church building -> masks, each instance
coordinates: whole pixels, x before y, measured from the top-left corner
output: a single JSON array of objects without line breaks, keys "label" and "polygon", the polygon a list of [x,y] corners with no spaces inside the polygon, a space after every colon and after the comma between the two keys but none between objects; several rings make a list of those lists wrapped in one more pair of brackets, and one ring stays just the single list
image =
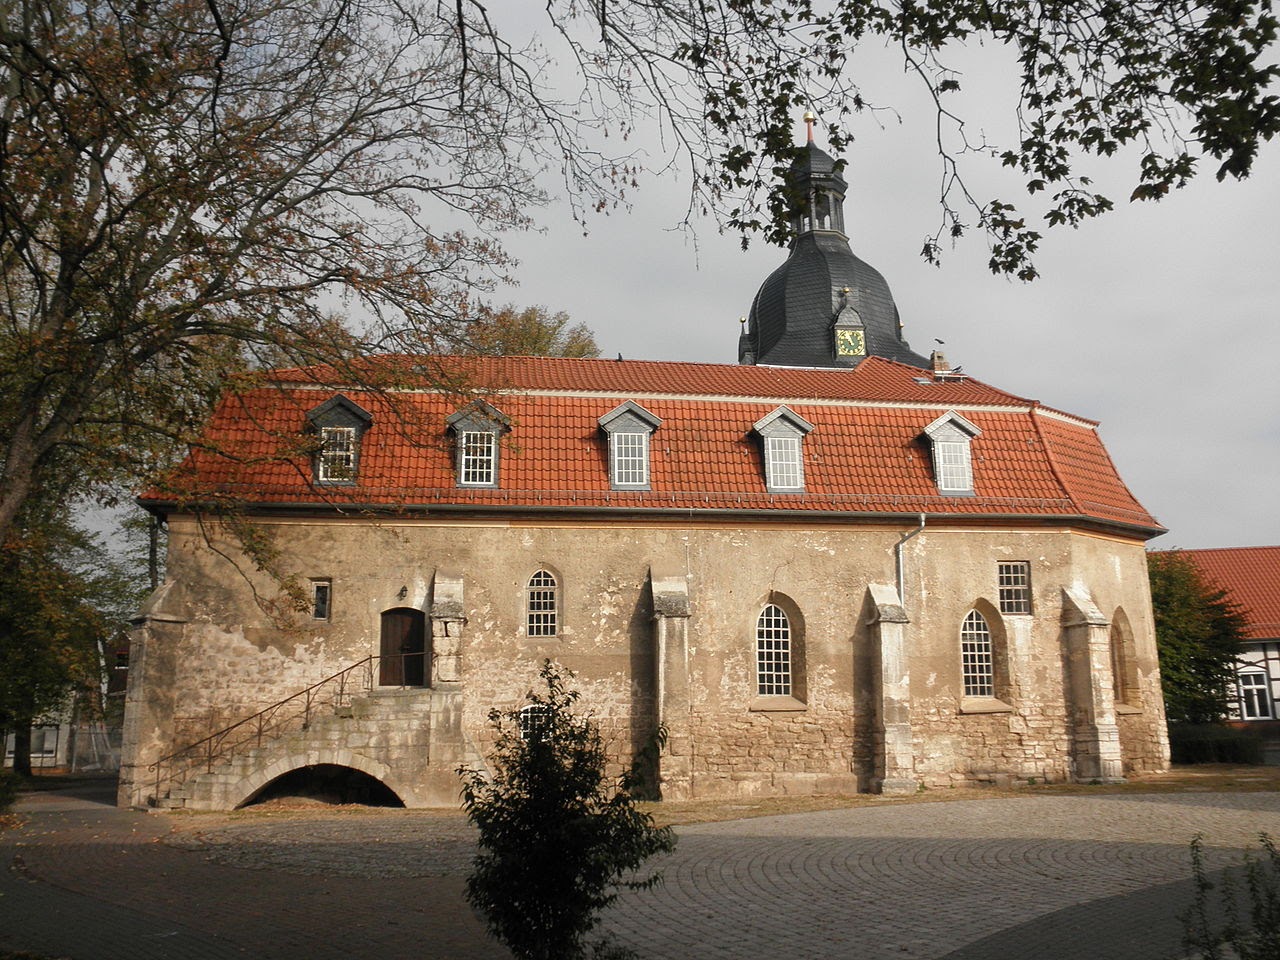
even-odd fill
[{"label": "church building", "polygon": [[910,348],[885,278],[852,252],[842,216],[846,184],[835,161],[811,142],[791,172],[798,205],[791,255],[760,287],[738,342],[738,364],[538,358],[366,357],[361,377],[325,366],[284,370],[226,393],[207,427],[207,441],[142,502],[169,527],[167,579],[137,615],[131,657],[120,803],[213,809],[245,805],[288,777],[353,771],[410,807],[458,804],[460,764],[481,764],[492,739],[488,711],[519,707],[548,657],[575,672],[581,708],[595,717],[618,764],[649,757],[655,786],[666,799],[819,793],[895,792],[983,783],[1109,781],[1166,768],[1169,759],[1143,545],[1163,530],[1120,480],[1092,421],[994,388]]}]

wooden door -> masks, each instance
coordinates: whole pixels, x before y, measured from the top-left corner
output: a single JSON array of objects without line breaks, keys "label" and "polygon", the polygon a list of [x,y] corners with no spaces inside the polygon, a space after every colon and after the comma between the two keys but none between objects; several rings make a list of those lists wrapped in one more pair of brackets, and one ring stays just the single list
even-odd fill
[{"label": "wooden door", "polygon": [[405,608],[398,608],[382,613],[379,671],[379,684],[385,686],[426,686],[428,652],[426,646],[425,616],[421,611]]}]

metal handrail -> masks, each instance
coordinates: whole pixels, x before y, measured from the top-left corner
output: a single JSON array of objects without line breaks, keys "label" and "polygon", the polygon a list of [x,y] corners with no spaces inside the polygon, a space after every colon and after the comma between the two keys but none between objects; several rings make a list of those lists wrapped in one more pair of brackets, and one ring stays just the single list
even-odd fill
[{"label": "metal handrail", "polygon": [[[273,740],[296,728],[304,730],[310,726],[313,707],[325,701],[321,691],[336,686],[332,699],[327,701],[335,710],[348,704],[353,693],[372,691],[375,665],[383,661],[399,660],[400,677],[404,678],[406,661],[427,656],[426,652],[385,656],[368,656],[348,667],[207,736],[167,754],[149,765],[147,769],[155,773],[155,790],[152,803],[160,803],[162,786],[168,792],[185,781],[197,767],[204,766],[204,772],[211,772],[215,764],[232,758],[243,748],[261,747],[264,739]],[[284,708],[300,701],[302,710],[277,720]],[[184,758],[194,761],[175,771],[176,762]],[[352,675],[362,670],[364,674],[357,680],[358,686],[349,683]],[[241,729],[245,735],[231,739],[231,735]],[[400,686],[407,686],[401,678]]]}]

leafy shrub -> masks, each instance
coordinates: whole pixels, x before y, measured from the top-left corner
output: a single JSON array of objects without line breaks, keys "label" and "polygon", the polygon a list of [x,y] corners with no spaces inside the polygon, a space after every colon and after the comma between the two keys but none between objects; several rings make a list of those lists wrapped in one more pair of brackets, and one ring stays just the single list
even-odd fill
[{"label": "leafy shrub", "polygon": [[1261,739],[1252,733],[1214,724],[1170,724],[1169,729],[1172,762],[1179,764],[1198,764],[1217,763],[1256,765],[1263,763],[1263,744]]},{"label": "leafy shrub", "polygon": [[1224,873],[1218,898],[1209,895],[1216,887],[1206,876],[1203,863],[1202,840],[1198,835],[1190,844],[1195,895],[1193,903],[1180,917],[1184,926],[1183,946],[1190,956],[1205,960],[1273,960],[1280,955],[1280,854],[1269,836],[1261,832],[1259,839],[1266,858],[1246,857],[1243,870],[1244,887],[1247,897],[1247,915],[1242,916],[1238,899],[1239,877],[1231,872]]},{"label": "leafy shrub", "polygon": [[[621,889],[644,889],[659,882],[658,874],[636,879],[633,874],[651,855],[672,850],[675,841],[669,828],[655,828],[651,817],[634,808],[634,775],[629,774],[612,783],[606,775],[606,751],[595,723],[572,712],[579,693],[565,688],[573,674],[545,661],[541,670],[547,694],[530,692],[524,709],[489,713],[499,736],[489,760],[492,772],[462,768],[463,800],[469,817],[479,830],[479,851],[465,891],[469,902],[485,920],[491,933],[508,947],[518,960],[579,960],[589,955],[584,939],[597,924],[599,912],[614,900]],[[594,946],[595,957],[620,957],[627,953],[603,943]]]}]

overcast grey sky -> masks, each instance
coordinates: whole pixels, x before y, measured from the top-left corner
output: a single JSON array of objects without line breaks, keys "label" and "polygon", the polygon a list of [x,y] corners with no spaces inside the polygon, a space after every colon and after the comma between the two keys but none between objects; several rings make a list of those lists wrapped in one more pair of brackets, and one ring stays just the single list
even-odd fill
[{"label": "overcast grey sky", "polygon": [[[1125,481],[1170,532],[1152,543],[1155,548],[1280,544],[1280,513],[1273,495],[1280,473],[1280,395],[1276,367],[1280,352],[1280,149],[1265,150],[1250,181],[1216,183],[1210,171],[1160,203],[1128,204],[1133,168],[1096,167],[1118,209],[1078,230],[1049,229],[1036,260],[1043,277],[1030,285],[995,277],[986,269],[987,249],[976,235],[949,252],[940,270],[918,258],[923,239],[937,226],[938,165],[928,107],[888,57],[866,60],[879,99],[899,106],[902,121],[866,119],[848,153],[846,221],[854,251],[884,274],[896,299],[910,344],[926,356],[940,338],[949,361],[994,386],[1101,422],[1101,434]],[[712,221],[698,223],[696,245],[673,228],[685,211],[688,185],[671,174],[643,179],[633,210],[591,220],[586,237],[561,203],[536,215],[545,232],[509,237],[507,246],[520,258],[519,287],[499,290],[495,299],[564,310],[593,329],[604,356],[734,363],[739,324],[760,284],[787,252],[757,242],[744,254],[735,235],[720,235]],[[998,51],[977,49],[961,63],[972,129],[1009,138],[1014,92]],[[974,158],[968,165],[979,198],[1018,199],[1017,185],[991,160]]]}]

